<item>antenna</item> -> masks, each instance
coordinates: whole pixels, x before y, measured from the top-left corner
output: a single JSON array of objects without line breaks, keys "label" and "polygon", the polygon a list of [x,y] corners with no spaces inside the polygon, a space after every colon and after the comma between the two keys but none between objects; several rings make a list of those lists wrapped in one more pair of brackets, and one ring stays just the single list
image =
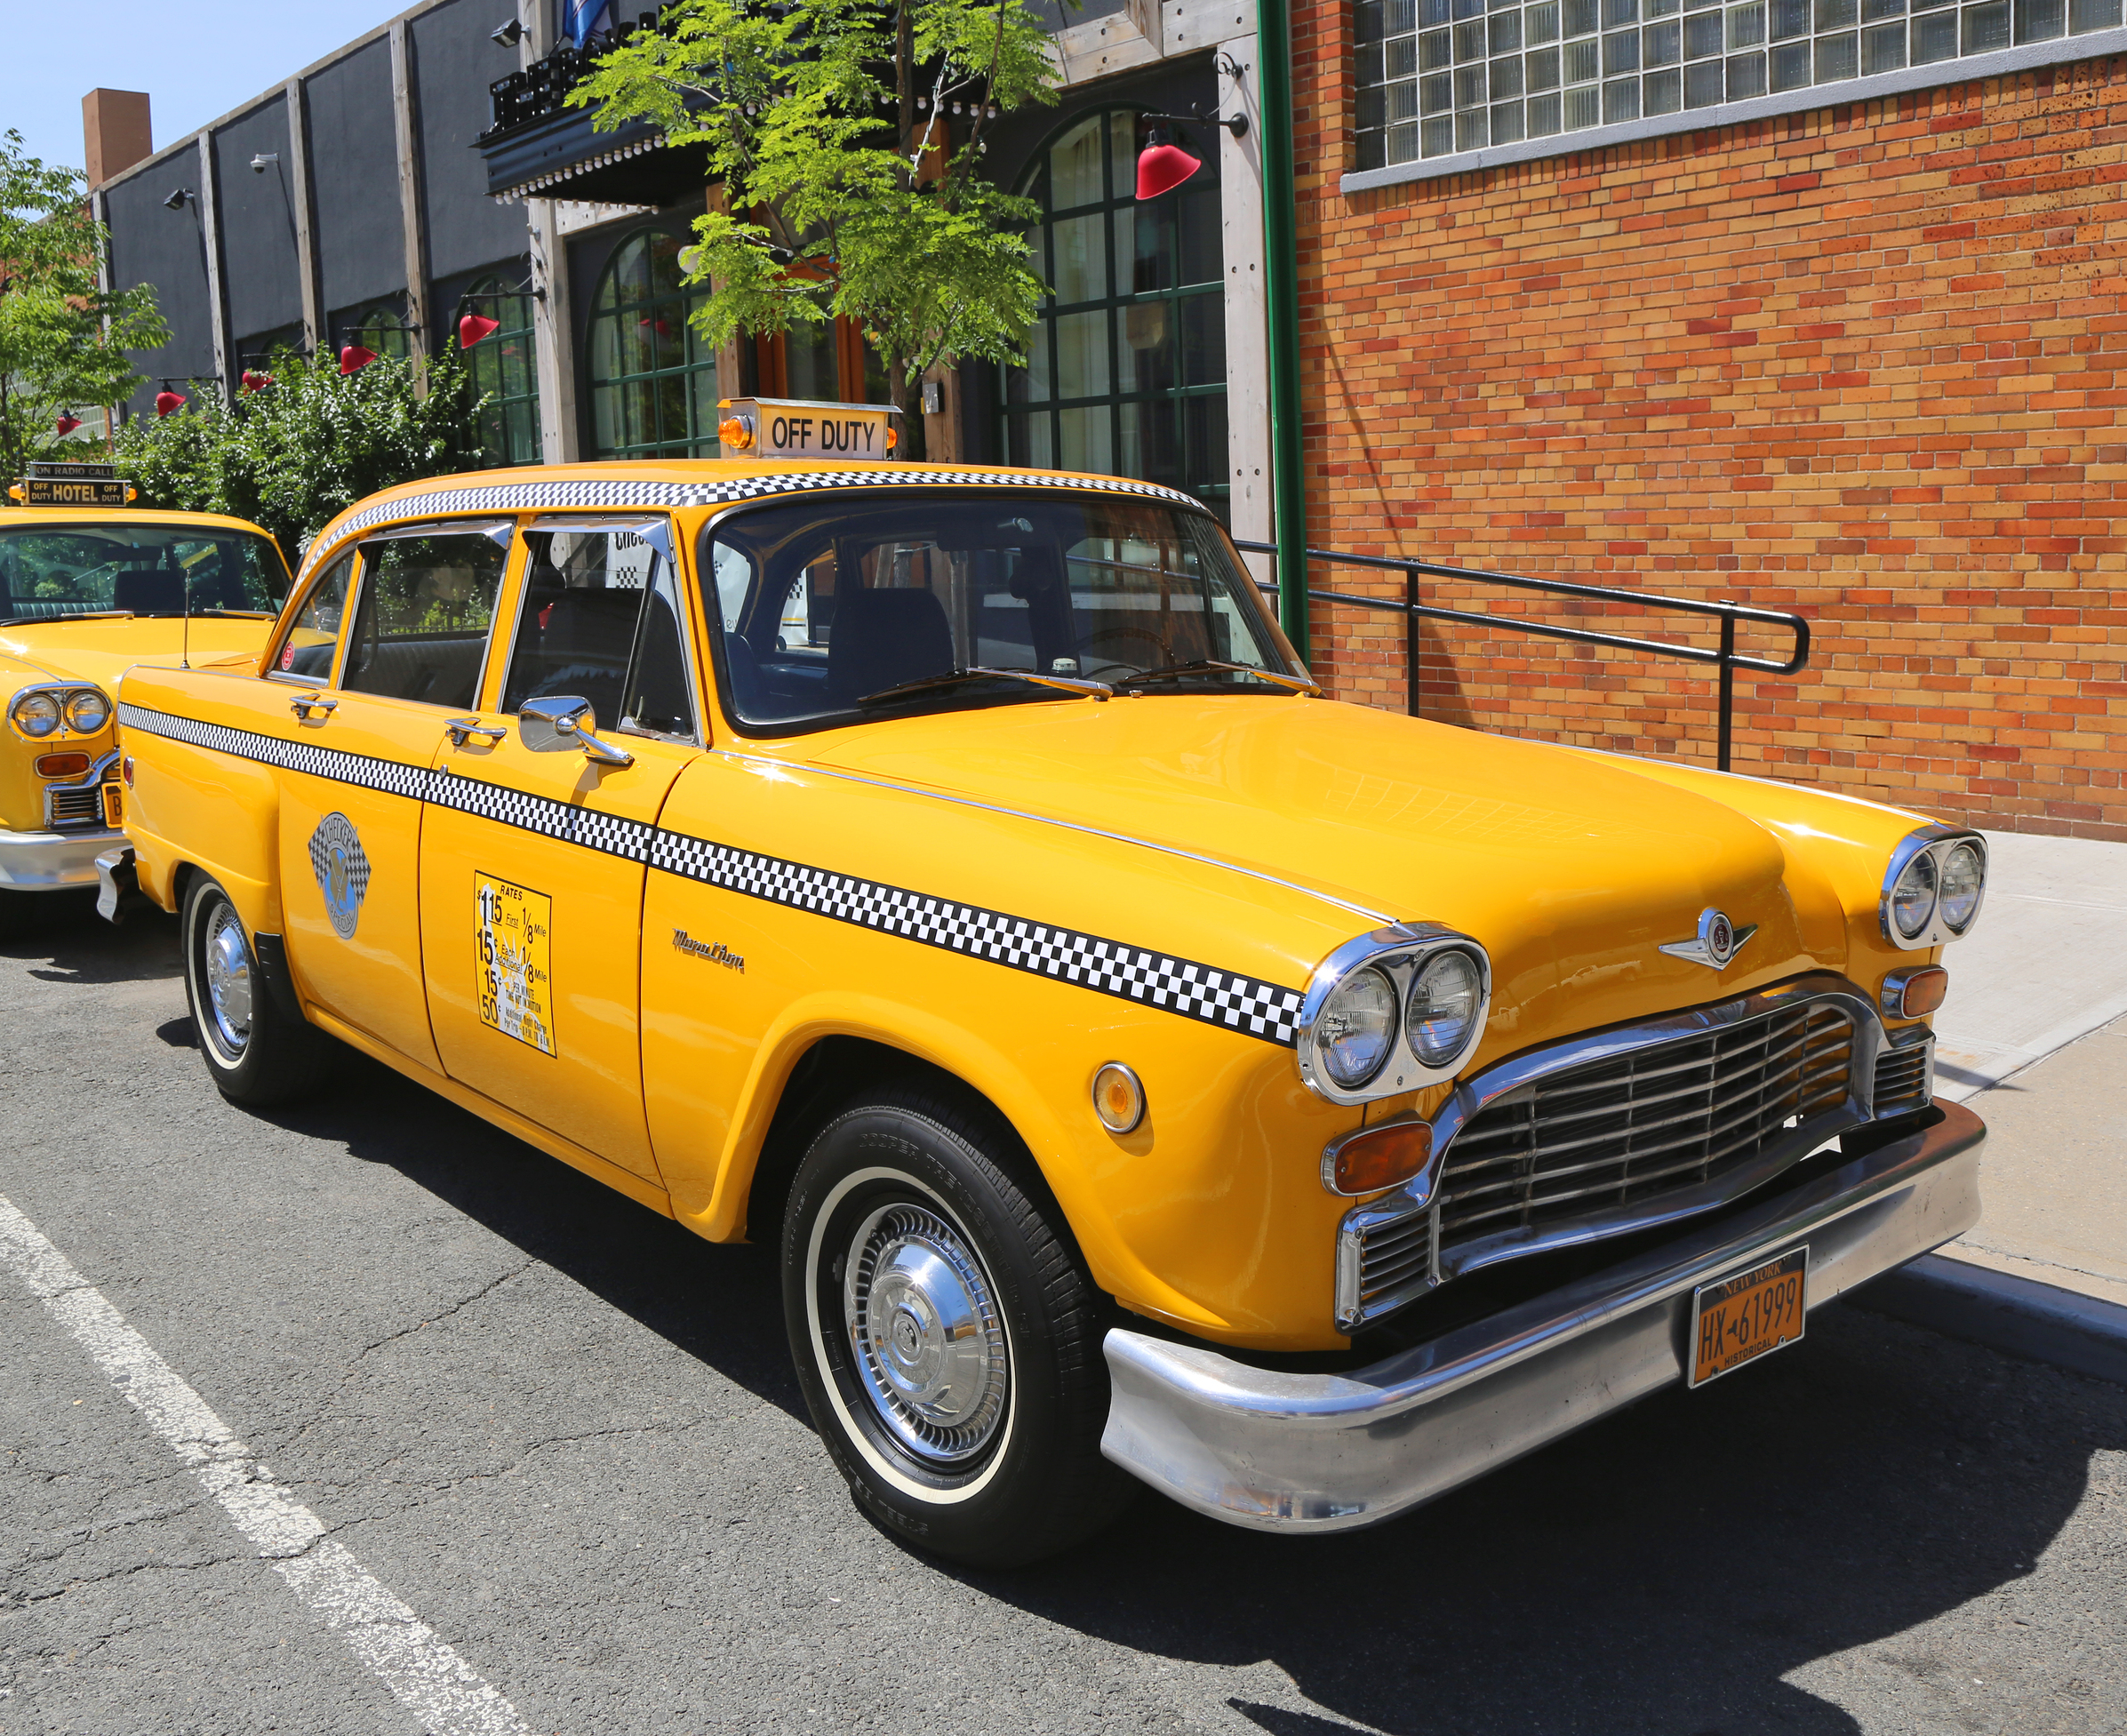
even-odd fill
[{"label": "antenna", "polygon": [[189,632],[191,574],[188,568],[180,568],[182,573],[181,587],[183,614],[180,647],[180,668],[188,671],[188,636]]}]

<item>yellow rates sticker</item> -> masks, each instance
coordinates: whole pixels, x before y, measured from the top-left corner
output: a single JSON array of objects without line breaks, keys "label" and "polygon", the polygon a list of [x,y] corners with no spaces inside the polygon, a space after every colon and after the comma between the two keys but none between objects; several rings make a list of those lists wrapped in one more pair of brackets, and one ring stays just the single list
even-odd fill
[{"label": "yellow rates sticker", "polygon": [[552,1012],[551,954],[551,900],[548,896],[476,871],[477,942],[477,988],[482,1022],[552,1057],[556,1052]]}]

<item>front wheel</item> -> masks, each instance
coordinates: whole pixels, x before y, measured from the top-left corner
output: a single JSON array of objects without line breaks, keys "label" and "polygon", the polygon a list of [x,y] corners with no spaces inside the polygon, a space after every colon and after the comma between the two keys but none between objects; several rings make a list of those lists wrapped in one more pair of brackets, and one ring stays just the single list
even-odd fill
[{"label": "front wheel", "polygon": [[919,1547],[968,1563],[1004,1566],[1053,1554],[1107,1523],[1136,1486],[1099,1454],[1109,1395],[1097,1295],[1072,1248],[1012,1172],[1026,1160],[1007,1130],[938,1093],[910,1087],[844,1111],[819,1133],[793,1181],[782,1244],[786,1320],[799,1379],[820,1435],[860,1503],[881,1522]]},{"label": "front wheel", "polygon": [[334,1054],[332,1040],[306,1022],[289,1019],[275,1003],[234,903],[218,883],[204,875],[194,877],[184,897],[180,923],[188,1000],[210,1076],[224,1098],[246,1106],[261,1107],[282,1103],[311,1093],[329,1076]]}]

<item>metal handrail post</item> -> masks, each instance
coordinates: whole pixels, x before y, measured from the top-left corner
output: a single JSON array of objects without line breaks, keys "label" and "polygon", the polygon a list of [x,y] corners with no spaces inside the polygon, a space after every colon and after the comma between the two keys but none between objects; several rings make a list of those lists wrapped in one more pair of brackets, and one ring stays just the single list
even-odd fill
[{"label": "metal handrail post", "polygon": [[1420,579],[1416,568],[1406,568],[1405,572],[1405,616],[1407,704],[1408,715],[1414,718],[1421,716],[1420,695],[1420,636],[1419,632]]},{"label": "metal handrail post", "polygon": [[1721,616],[1721,655],[1719,666],[1719,709],[1717,747],[1717,769],[1725,772],[1731,769],[1736,618],[1732,613]]}]

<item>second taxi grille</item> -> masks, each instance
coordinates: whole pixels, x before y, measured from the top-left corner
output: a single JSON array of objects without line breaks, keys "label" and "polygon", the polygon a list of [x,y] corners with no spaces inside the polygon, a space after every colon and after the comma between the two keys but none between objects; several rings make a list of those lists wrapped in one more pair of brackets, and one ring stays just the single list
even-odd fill
[{"label": "second taxi grille", "polygon": [[100,785],[90,785],[71,787],[47,787],[47,824],[52,828],[101,823],[103,819],[103,800]]},{"label": "second taxi grille", "polygon": [[1845,1011],[1820,1001],[1562,1072],[1490,1105],[1459,1133],[1446,1156],[1435,1194],[1441,1256],[1503,1232],[1555,1228],[1714,1180],[1746,1166],[1793,1124],[1840,1107],[1848,1097],[1854,1029]]}]

